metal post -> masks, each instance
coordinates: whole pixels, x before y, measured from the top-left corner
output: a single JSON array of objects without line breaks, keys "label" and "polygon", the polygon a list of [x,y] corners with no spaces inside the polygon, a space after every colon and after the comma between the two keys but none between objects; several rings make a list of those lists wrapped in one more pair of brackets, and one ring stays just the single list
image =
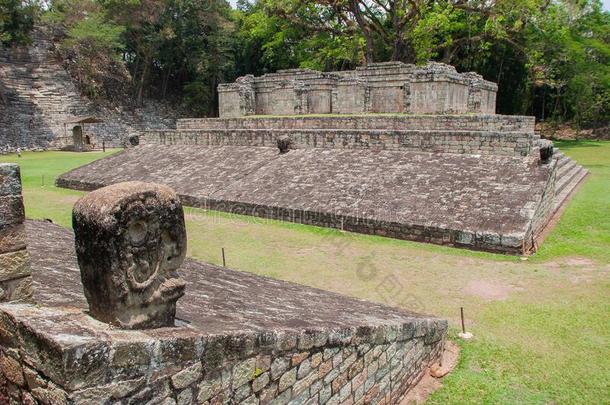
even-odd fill
[{"label": "metal post", "polygon": [[221,248],[222,252],[222,255],[223,267],[226,267],[225,250],[224,248],[225,247]]}]

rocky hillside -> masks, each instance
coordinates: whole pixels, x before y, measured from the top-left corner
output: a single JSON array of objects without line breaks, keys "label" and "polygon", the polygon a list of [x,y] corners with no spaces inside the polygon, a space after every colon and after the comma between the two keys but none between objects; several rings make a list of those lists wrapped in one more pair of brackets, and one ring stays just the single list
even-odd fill
[{"label": "rocky hillside", "polygon": [[103,123],[87,125],[85,129],[97,145],[101,145],[102,139],[108,146],[117,146],[125,143],[129,135],[145,129],[161,129],[173,126],[175,114],[160,104],[152,101],[147,101],[144,107],[136,109],[124,108],[111,109],[97,105],[81,95],[70,76],[62,66],[61,61],[54,50],[55,44],[43,30],[34,30],[32,43],[29,47],[0,48],[0,151],[12,150],[17,147],[30,149],[61,148],[72,143],[71,129],[74,124],[63,124],[78,117],[93,116],[103,119]]}]

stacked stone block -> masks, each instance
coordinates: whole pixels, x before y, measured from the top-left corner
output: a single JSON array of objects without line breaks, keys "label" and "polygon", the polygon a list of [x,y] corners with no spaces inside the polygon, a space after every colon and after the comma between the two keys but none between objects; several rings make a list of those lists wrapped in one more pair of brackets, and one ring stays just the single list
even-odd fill
[{"label": "stacked stone block", "polygon": [[358,114],[365,113],[367,110],[370,97],[370,88],[363,79],[353,77],[346,77],[338,80],[332,92],[332,106],[331,111],[338,114]]},{"label": "stacked stone block", "polygon": [[221,116],[232,117],[236,117],[255,114],[256,103],[255,102],[254,75],[247,75],[237,79],[235,83],[225,85],[218,88],[219,93],[225,93],[219,97],[223,98],[225,102],[219,105],[220,113]]},{"label": "stacked stone block", "polygon": [[525,116],[483,115],[367,115],[336,116],[266,117],[220,118],[192,118],[178,119],[176,123],[176,129],[182,131],[209,129],[314,129],[393,130],[446,131],[481,131],[534,133],[535,117]]},{"label": "stacked stone block", "polygon": [[398,150],[463,154],[476,154],[510,156],[529,156],[532,150],[532,136],[523,133],[466,131],[434,131],[340,130],[323,130],[317,129],[295,130],[247,130],[233,129],[231,130],[164,131],[148,131],[140,140],[143,145],[196,145],[200,147],[219,146],[237,146],[274,147],[279,139],[290,138],[293,148],[299,149],[325,148],[323,149]]},{"label": "stacked stone block", "polygon": [[[323,73],[305,69],[282,70],[259,77],[245,76],[230,84],[218,85],[220,117],[236,117],[256,114],[265,115],[382,113],[413,113],[436,114],[476,112],[494,113],[497,86],[484,80],[477,73],[459,74],[453,66],[437,63],[430,63],[423,67],[395,62],[372,64],[349,71]],[[255,109],[242,108],[251,98],[254,93]],[[245,91],[242,83],[247,81],[249,90]]]},{"label": "stacked stone block", "polygon": [[[469,81],[467,77],[457,73],[453,67],[444,64],[436,63],[430,63],[424,68],[416,70],[410,83],[409,99],[408,104],[408,111],[415,114],[462,114],[475,111],[470,111],[468,101],[470,97],[469,90]],[[476,93],[471,96],[476,98]]]},{"label": "stacked stone block", "polygon": [[[419,381],[430,365],[438,361],[443,349],[447,325],[445,321],[415,318],[409,323],[335,330],[279,331],[271,330],[261,334],[244,333],[203,336],[196,330],[185,326],[148,332],[113,330],[92,321],[84,314],[57,308],[51,310],[22,305],[0,307],[0,336],[6,344],[0,348],[0,369],[5,380],[1,393],[7,403],[52,404],[131,403],[186,404],[255,404],[396,404]],[[26,320],[36,330],[47,321],[52,321],[45,334],[22,338]]]},{"label": "stacked stone block", "polygon": [[476,113],[489,114],[494,114],[496,105],[496,95],[498,87],[495,83],[485,81],[481,75],[473,72],[469,72],[462,74],[469,80],[468,105],[468,111]]},{"label": "stacked stone block", "polygon": [[28,300],[32,295],[32,287],[31,272],[28,252],[26,248],[24,221],[25,217],[21,185],[19,165],[3,163],[0,167],[0,301]]}]

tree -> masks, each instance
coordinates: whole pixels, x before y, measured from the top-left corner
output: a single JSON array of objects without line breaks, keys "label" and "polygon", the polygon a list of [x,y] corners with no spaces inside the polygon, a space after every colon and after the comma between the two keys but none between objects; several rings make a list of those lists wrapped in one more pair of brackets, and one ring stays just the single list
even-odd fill
[{"label": "tree", "polygon": [[29,34],[33,27],[39,10],[37,4],[31,1],[13,0],[0,0],[0,44],[6,46],[10,46],[14,44],[26,44],[30,42],[30,38]]},{"label": "tree", "polygon": [[564,1],[552,5],[546,14],[541,18],[537,27],[529,32],[527,44],[528,66],[531,72],[529,82],[534,96],[532,102],[531,111],[540,117],[561,121],[570,120],[578,126],[587,126],[608,125],[610,118],[610,13],[602,11],[601,1],[572,2]]},{"label": "tree", "polygon": [[[259,0],[253,5],[241,5],[239,18],[240,34],[245,50],[238,60],[238,72],[243,73],[257,73],[298,66],[329,70],[351,68],[357,64],[391,60],[423,64],[431,59],[455,65],[460,71],[474,70],[499,85],[498,106],[500,113],[534,114],[540,118],[573,119],[585,126],[608,121],[608,76],[609,13],[602,11],[600,0],[298,0]],[[246,65],[240,67],[240,60],[245,60]]]},{"label": "tree", "polygon": [[61,55],[64,65],[79,85],[82,92],[90,98],[102,103],[129,103],[124,89],[126,83],[130,83],[131,78],[121,59],[121,52],[124,46],[121,38],[124,32],[124,28],[110,20],[101,4],[93,0],[59,0],[53,2],[42,17],[42,22],[60,34],[58,50]]}]

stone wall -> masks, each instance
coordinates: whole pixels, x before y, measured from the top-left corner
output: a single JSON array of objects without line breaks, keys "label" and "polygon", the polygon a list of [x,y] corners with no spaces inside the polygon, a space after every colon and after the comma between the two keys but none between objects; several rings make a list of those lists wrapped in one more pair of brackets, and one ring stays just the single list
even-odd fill
[{"label": "stone wall", "polygon": [[430,131],[370,130],[272,129],[212,129],[210,130],[190,130],[147,131],[140,138],[141,144],[218,146],[234,145],[239,146],[258,146],[275,147],[279,137],[289,137],[292,141],[292,147],[296,149],[323,148],[341,149],[404,150],[431,152],[476,154],[513,156],[528,156],[532,150],[533,135],[519,132],[450,131]]},{"label": "stone wall", "polygon": [[[25,316],[31,317],[33,324],[40,325],[45,310],[22,306],[0,307],[0,336],[6,344],[0,348],[0,369],[6,381],[2,390],[9,403],[54,404],[87,404],[120,401],[124,403],[205,404],[344,404],[396,404],[424,375],[428,365],[437,362],[443,349],[446,323],[417,322],[407,325],[332,331],[308,331],[301,334],[271,332],[260,336],[248,334],[200,337],[186,326],[162,333],[158,338],[143,336],[140,332],[110,331],[93,323],[83,315],[56,310],[46,315],[60,324],[53,327],[48,335],[34,335],[25,340]],[[58,317],[63,313],[82,327],[82,337],[96,332],[98,339],[84,338],[90,343],[79,347],[60,340],[57,332],[69,324]],[[58,344],[62,351],[53,351],[52,344]],[[75,339],[80,332],[69,332]]]},{"label": "stone wall", "polygon": [[528,211],[532,218],[530,225],[525,234],[523,245],[523,252],[535,252],[539,247],[535,245],[540,241],[541,234],[547,226],[551,218],[555,211],[555,205],[557,198],[557,192],[556,188],[558,171],[557,166],[557,161],[554,159],[548,163],[550,176],[546,184],[538,202],[527,204],[523,211]]},{"label": "stone wall", "polygon": [[[236,117],[256,114],[265,115],[320,114],[387,113],[428,113],[435,114],[477,112],[494,113],[497,87],[494,83],[488,82],[475,73],[460,74],[451,66],[433,62],[421,67],[395,62],[372,64],[349,71],[323,73],[305,69],[282,70],[259,77],[245,76],[230,84],[219,84],[220,117]],[[256,107],[245,109],[240,107],[254,97]]]},{"label": "stone wall", "polygon": [[[344,231],[429,243],[489,252],[517,255],[530,252],[531,244],[523,233],[501,233],[489,231],[466,229],[452,229],[446,226],[434,224],[417,224],[404,221],[390,221],[374,218],[360,217],[338,213],[288,208],[226,200],[215,200],[191,196],[181,196],[182,200],[190,206],[227,212],[233,214],[254,216],[263,218],[338,229]],[[535,214],[531,216],[540,223],[544,223],[544,217],[538,218]]]},{"label": "stone wall", "polygon": [[184,119],[177,120],[177,130],[147,131],[141,137],[142,144],[177,144],[210,146],[217,145],[265,146],[274,147],[278,138],[289,136],[295,148],[398,149],[436,152],[527,156],[534,150],[534,118],[521,116],[477,115],[353,115],[348,117],[334,116],[272,117]]},{"label": "stone wall", "polygon": [[445,344],[447,321],[321,290],[186,259],[179,271],[187,286],[184,299],[177,301],[176,324],[172,327],[128,330],[107,324],[90,316],[76,266],[75,243],[70,230],[45,222],[29,222],[36,304],[0,303],[0,403],[13,404],[181,404],[359,404],[396,404],[439,359]]},{"label": "stone wall", "polygon": [[365,113],[368,108],[367,100],[370,100],[370,89],[362,79],[352,78],[343,78],[345,79],[338,80],[332,92],[332,102],[331,111],[338,114],[358,114]]},{"label": "stone wall", "polygon": [[177,119],[175,128],[179,130],[244,129],[354,129],[440,131],[477,131],[534,133],[535,118],[528,116],[489,115],[483,114],[481,115],[368,115],[334,116],[268,117],[216,118],[193,118]]},{"label": "stone wall", "polygon": [[20,172],[19,167],[15,164],[0,163],[0,302],[7,301],[26,300],[32,297],[32,282],[29,255],[26,249],[25,227],[24,223],[25,217],[21,187]]}]

